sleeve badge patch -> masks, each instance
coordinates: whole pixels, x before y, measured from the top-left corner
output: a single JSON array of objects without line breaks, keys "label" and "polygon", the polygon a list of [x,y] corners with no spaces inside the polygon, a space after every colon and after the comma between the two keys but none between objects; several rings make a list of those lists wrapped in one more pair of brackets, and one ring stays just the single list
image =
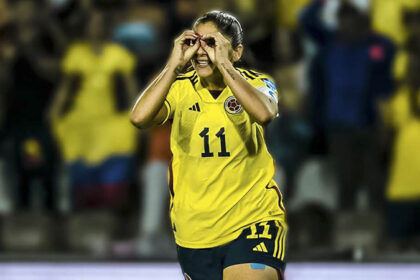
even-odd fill
[{"label": "sleeve badge patch", "polygon": [[276,91],[277,89],[273,81],[270,80],[266,78],[262,78],[261,81],[263,81],[266,85],[269,88],[273,91]]}]

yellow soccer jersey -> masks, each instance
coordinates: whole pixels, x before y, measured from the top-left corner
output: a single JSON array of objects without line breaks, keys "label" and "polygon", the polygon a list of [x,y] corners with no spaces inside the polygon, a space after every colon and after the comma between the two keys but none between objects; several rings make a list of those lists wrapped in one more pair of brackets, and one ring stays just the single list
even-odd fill
[{"label": "yellow soccer jersey", "polygon": [[[284,208],[280,191],[273,179],[275,171],[274,161],[267,149],[264,138],[264,129],[247,114],[227,86],[216,99],[203,87],[196,72],[192,72],[179,76],[172,86],[165,102],[169,112],[167,118],[172,121],[171,144],[173,159],[171,166],[171,217],[176,243],[182,247],[193,248],[207,248],[221,245],[237,238],[243,228],[258,221],[275,220],[284,221]],[[237,69],[253,86],[269,95],[277,103],[277,92],[273,82],[268,76],[249,70]]]},{"label": "yellow soccer jersey", "polygon": [[124,155],[133,153],[136,147],[137,139],[137,131],[127,120],[129,111],[117,112],[114,95],[114,83],[113,74],[118,73],[129,76],[134,70],[136,62],[135,57],[124,48],[116,44],[106,44],[101,54],[95,54],[91,46],[84,42],[78,42],[70,45],[68,50],[62,61],[62,71],[68,75],[78,75],[82,77],[81,85],[74,99],[74,103],[70,111],[65,116],[54,119],[53,130],[61,151],[63,159],[67,161],[74,161],[81,160],[94,165],[99,163],[112,155]]},{"label": "yellow soccer jersey", "polygon": [[396,93],[389,103],[389,117],[390,123],[397,131],[393,152],[393,160],[390,171],[390,179],[388,183],[386,194],[387,198],[391,201],[411,201],[420,199],[420,189],[419,185],[420,177],[420,143],[418,140],[420,137],[420,120],[412,114],[411,109],[410,90],[403,85]]}]

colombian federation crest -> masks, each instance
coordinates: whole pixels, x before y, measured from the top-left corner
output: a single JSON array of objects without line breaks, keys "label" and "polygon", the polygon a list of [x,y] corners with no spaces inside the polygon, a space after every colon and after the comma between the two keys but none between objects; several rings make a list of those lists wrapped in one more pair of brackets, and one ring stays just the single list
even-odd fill
[{"label": "colombian federation crest", "polygon": [[224,104],[225,111],[231,114],[237,114],[241,112],[242,112],[243,109],[241,105],[234,96],[231,96],[227,98]]}]

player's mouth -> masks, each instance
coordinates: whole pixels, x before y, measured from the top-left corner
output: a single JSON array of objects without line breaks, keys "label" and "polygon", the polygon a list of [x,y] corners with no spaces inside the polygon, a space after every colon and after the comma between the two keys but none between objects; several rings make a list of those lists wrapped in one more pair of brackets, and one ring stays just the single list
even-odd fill
[{"label": "player's mouth", "polygon": [[207,67],[212,65],[212,62],[210,60],[206,59],[196,59],[194,60],[196,67],[203,68]]}]

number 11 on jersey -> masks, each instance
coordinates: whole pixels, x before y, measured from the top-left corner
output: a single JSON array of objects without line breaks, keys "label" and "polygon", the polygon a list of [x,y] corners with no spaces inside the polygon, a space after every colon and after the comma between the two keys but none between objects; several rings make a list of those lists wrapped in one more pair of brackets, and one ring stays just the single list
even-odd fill
[{"label": "number 11 on jersey", "polygon": [[[216,137],[220,139],[221,151],[217,153],[219,157],[229,157],[231,152],[227,152],[226,145],[226,137],[224,133],[226,128],[222,127],[215,135]],[[203,138],[204,144],[204,153],[200,153],[202,157],[212,157],[215,155],[210,151],[209,140],[209,133],[210,129],[206,126],[201,133],[198,135]]]}]

